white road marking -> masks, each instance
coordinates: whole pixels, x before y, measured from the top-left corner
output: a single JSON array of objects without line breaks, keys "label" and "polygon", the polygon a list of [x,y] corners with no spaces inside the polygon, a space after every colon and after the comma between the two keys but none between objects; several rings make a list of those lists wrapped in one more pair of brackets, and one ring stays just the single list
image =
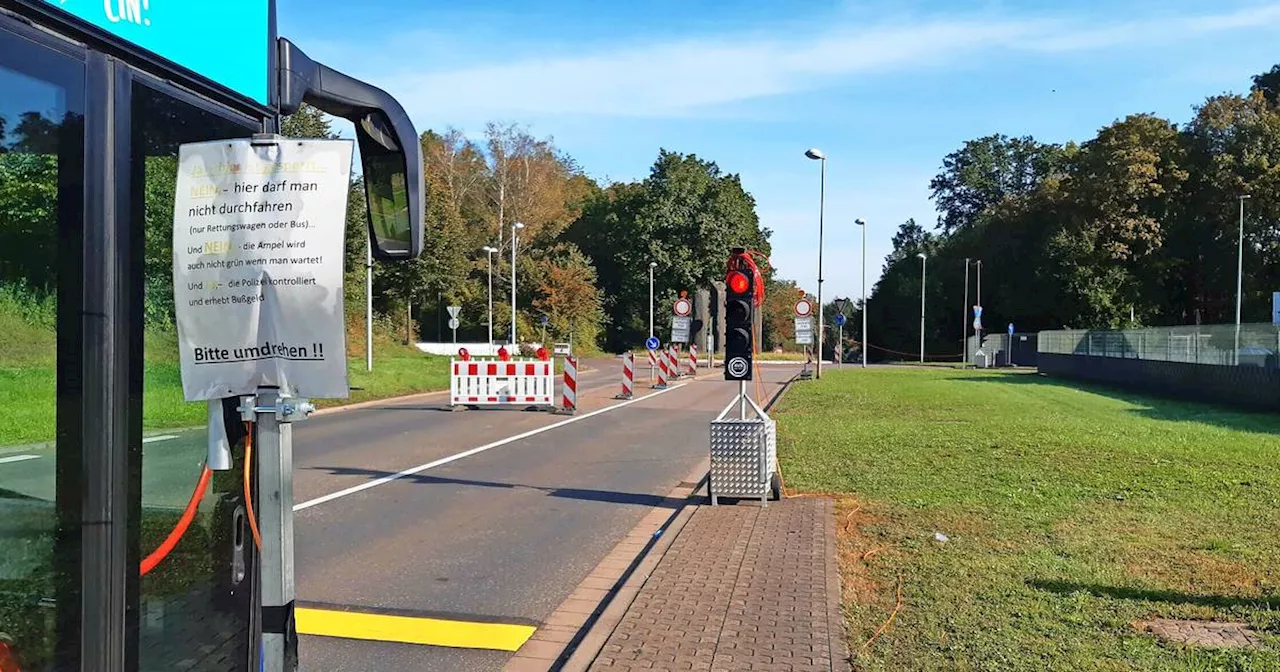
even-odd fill
[{"label": "white road marking", "polygon": [[24,454],[0,458],[0,464],[20,462],[30,460],[37,459],[41,456],[36,455]]},{"label": "white road marking", "polygon": [[176,439],[180,437],[173,435],[158,435],[156,436],[146,437],[141,440],[143,444],[162,441]]},{"label": "white road marking", "polygon": [[567,419],[471,449],[364,483],[296,504],[293,508],[295,512],[335,500],[431,469],[495,448],[525,439],[548,431],[602,414],[679,389],[688,383],[681,383],[652,393]]}]

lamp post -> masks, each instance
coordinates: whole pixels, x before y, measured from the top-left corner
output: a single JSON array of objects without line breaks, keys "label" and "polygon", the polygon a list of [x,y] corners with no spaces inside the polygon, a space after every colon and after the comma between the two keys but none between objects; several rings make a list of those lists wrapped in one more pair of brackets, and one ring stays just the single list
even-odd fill
[{"label": "lamp post", "polygon": [[918,253],[916,256],[922,260],[922,276],[920,326],[920,363],[924,363],[925,359],[925,297],[926,279],[927,257],[924,253]]},{"label": "lamp post", "polygon": [[493,340],[493,254],[499,252],[498,248],[490,246],[486,246],[481,249],[487,254],[488,262],[488,339],[489,347],[492,348]]},{"label": "lamp post", "polygon": [[[975,260],[977,278],[976,281],[976,304],[982,308],[981,289],[981,280],[982,260]],[[982,347],[982,328],[976,324],[974,328],[977,339],[978,349]]]},{"label": "lamp post", "polygon": [[815,373],[815,378],[820,379],[822,370],[823,348],[825,326],[824,321],[824,309],[822,297],[823,271],[822,259],[823,255],[823,239],[825,200],[825,174],[826,156],[819,148],[811,148],[805,152],[805,156],[813,160],[821,161],[820,199],[818,262],[817,299],[819,314],[818,313],[817,346],[818,355]]},{"label": "lamp post", "polygon": [[516,272],[516,256],[518,244],[518,231],[524,228],[524,223],[516,222],[512,224],[511,246],[511,325],[510,332],[512,349],[516,349],[517,341],[517,334],[516,321],[517,317]]},{"label": "lamp post", "polygon": [[654,337],[654,271],[657,265],[656,262],[650,262],[649,267],[649,337]]},{"label": "lamp post", "polygon": [[861,362],[862,369],[867,367],[867,353],[869,345],[867,337],[867,315],[866,274],[866,222],[861,219],[855,219],[855,225],[861,227],[862,241],[862,325],[861,339],[862,341],[861,348],[862,351]]},{"label": "lamp post", "polygon": [[1237,285],[1235,315],[1235,342],[1234,346],[1235,364],[1239,366],[1240,335],[1241,327],[1242,297],[1243,259],[1244,213],[1245,206],[1244,201],[1250,198],[1249,194],[1239,195],[1239,224]]},{"label": "lamp post", "polygon": [[968,361],[968,351],[967,342],[969,326],[969,307],[968,302],[969,278],[968,274],[970,263],[970,259],[965,257],[964,280],[964,299],[962,307],[962,368],[967,367]]},{"label": "lamp post", "polygon": [[366,275],[366,371],[372,371],[373,365],[373,330],[372,319],[373,315],[372,302],[373,291],[372,270],[373,266],[371,249],[372,243],[371,238],[367,238],[366,263],[365,267]]}]

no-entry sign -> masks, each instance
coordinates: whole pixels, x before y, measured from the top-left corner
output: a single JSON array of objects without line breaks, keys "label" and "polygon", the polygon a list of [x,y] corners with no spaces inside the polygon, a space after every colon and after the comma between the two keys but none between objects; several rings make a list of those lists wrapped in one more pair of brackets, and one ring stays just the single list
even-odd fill
[{"label": "no-entry sign", "polygon": [[812,306],[807,299],[800,299],[795,305],[794,310],[795,314],[800,317],[806,317],[812,314]]},{"label": "no-entry sign", "polygon": [[676,316],[685,317],[691,315],[692,309],[692,304],[687,298],[680,298],[673,304],[673,311]]}]

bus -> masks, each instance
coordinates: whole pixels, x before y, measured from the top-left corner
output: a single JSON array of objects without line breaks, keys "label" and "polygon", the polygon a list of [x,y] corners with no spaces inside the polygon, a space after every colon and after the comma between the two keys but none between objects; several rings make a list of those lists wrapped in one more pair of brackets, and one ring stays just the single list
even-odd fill
[{"label": "bus", "polygon": [[[172,225],[178,149],[182,144],[276,132],[281,118],[307,104],[352,122],[367,196],[371,249],[377,259],[389,262],[415,257],[422,249],[423,171],[419,138],[402,106],[387,93],[311,59],[299,46],[277,35],[274,0],[225,0],[216,4],[133,0],[0,0],[0,672],[185,670],[200,672],[259,670],[262,628],[258,557],[246,523],[246,497],[257,485],[244,483],[244,424],[227,421],[234,462],[231,470],[214,472],[197,498],[209,432],[182,397],[174,323],[172,272]],[[192,516],[180,543],[164,550],[165,541],[185,514]],[[231,398],[225,418],[238,418]]]}]

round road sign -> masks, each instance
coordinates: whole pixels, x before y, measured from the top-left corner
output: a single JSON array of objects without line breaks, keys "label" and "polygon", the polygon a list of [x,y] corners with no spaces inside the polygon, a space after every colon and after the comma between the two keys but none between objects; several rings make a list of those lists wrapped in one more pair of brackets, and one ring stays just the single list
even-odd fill
[{"label": "round road sign", "polygon": [[846,316],[841,313],[837,313],[835,320],[837,326],[843,326],[846,322]]},{"label": "round road sign", "polygon": [[460,325],[459,320],[455,318],[451,318],[448,322],[448,327],[452,330],[456,330]]},{"label": "round road sign", "polygon": [[689,316],[692,311],[692,304],[687,298],[680,298],[674,303],[673,310],[674,314],[678,316]]},{"label": "round road sign", "polygon": [[809,316],[812,311],[812,307],[807,299],[800,299],[795,305],[794,311],[796,315],[802,317]]},{"label": "round road sign", "polygon": [[647,349],[652,350],[657,350],[660,345],[659,339],[655,336],[650,336],[646,341],[646,345]]},{"label": "round road sign", "polygon": [[741,377],[746,375],[749,370],[749,365],[746,359],[742,357],[734,357],[727,362],[727,369],[730,374],[735,377]]}]

